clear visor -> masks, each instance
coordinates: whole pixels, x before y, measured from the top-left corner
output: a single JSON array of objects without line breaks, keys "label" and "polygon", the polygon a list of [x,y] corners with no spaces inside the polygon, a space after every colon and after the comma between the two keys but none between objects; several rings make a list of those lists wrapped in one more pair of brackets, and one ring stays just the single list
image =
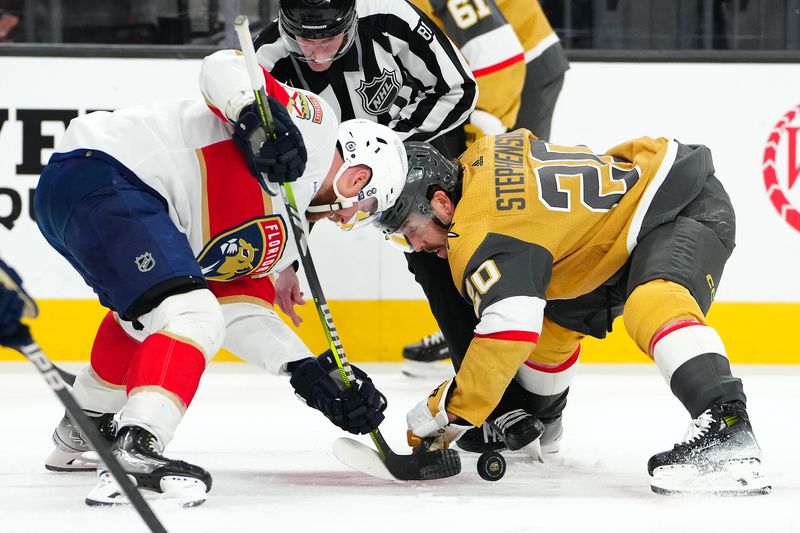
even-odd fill
[{"label": "clear visor", "polygon": [[357,24],[353,24],[345,32],[331,37],[311,39],[293,35],[284,31],[282,25],[278,24],[279,30],[283,41],[288,50],[299,60],[307,63],[324,64],[332,62],[341,57],[346,53],[354,41]]},{"label": "clear visor", "polygon": [[384,237],[387,242],[393,247],[398,249],[406,253],[410,253],[414,251],[413,247],[408,239],[402,234],[395,233],[391,234],[385,234]]},{"label": "clear visor", "polygon": [[372,224],[379,216],[377,198],[371,197],[360,200],[350,207],[344,208],[338,211],[338,215],[336,221],[338,227],[345,231],[356,229]]},{"label": "clear visor", "polygon": [[412,212],[405,221],[395,232],[389,233],[384,233],[385,238],[389,243],[405,252],[413,252],[412,238],[418,235],[426,227],[431,223],[433,216],[432,212],[426,213]]}]

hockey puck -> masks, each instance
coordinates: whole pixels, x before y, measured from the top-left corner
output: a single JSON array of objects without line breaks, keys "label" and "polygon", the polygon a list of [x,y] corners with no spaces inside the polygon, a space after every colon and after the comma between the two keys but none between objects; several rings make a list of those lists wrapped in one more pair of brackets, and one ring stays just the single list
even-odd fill
[{"label": "hockey puck", "polygon": [[481,478],[488,481],[498,481],[504,476],[506,469],[506,462],[502,455],[496,452],[486,452],[481,454],[477,463],[477,469]]}]

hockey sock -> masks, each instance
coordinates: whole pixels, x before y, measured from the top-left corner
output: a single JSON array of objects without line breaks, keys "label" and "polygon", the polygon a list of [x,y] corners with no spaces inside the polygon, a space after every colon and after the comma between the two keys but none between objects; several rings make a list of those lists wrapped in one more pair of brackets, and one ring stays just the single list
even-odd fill
[{"label": "hockey sock", "polygon": [[93,343],[91,354],[91,367],[95,374],[103,381],[113,386],[121,386],[125,384],[125,380],[130,364],[142,344],[128,336],[114,318],[113,314],[110,310],[104,318],[99,327]]},{"label": "hockey sock", "polygon": [[206,360],[202,351],[194,345],[185,340],[179,339],[164,333],[156,333],[145,339],[131,364],[126,384],[129,397],[134,390],[142,387],[163,389],[177,397],[185,408],[189,406],[198,387],[200,378],[206,366]]},{"label": "hockey sock", "polygon": [[145,339],[131,364],[127,380],[128,400],[120,416],[120,427],[136,425],[145,428],[156,436],[163,447],[170,442],[186,408],[191,403],[206,365],[205,357],[200,349],[190,343],[162,333],[156,333]]},{"label": "hockey sock", "polygon": [[669,325],[656,334],[650,344],[651,352],[658,367],[674,394],[689,412],[692,418],[696,418],[712,404],[739,401],[746,405],[746,397],[744,393],[741,380],[733,376],[722,340],[714,329],[695,320],[682,320]]},{"label": "hockey sock", "polygon": [[575,374],[580,354],[580,346],[579,344],[570,357],[558,364],[544,364],[529,360],[524,363],[517,371],[516,380],[528,392],[544,397],[552,397],[565,392],[571,384]]}]

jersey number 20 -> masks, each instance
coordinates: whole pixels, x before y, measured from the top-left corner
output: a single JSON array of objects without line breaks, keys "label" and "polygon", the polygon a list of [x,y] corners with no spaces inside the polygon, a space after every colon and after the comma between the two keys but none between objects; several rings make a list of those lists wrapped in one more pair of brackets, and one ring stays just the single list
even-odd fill
[{"label": "jersey number 20", "polygon": [[[569,212],[575,209],[573,196],[577,195],[580,205],[593,212],[606,212],[619,203],[625,193],[639,181],[640,175],[639,167],[625,161],[617,161],[611,156],[597,156],[586,147],[561,147],[543,143],[532,143],[531,156],[537,163],[535,170],[541,203],[551,210],[556,211]],[[574,194],[575,185],[579,190],[579,194]]]}]

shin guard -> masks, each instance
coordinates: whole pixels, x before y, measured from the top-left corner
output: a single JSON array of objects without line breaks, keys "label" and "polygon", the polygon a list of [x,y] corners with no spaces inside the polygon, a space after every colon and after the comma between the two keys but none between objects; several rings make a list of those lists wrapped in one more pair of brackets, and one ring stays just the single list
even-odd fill
[{"label": "shin guard", "polygon": [[140,343],[126,334],[114,317],[113,312],[109,311],[101,322],[94,340],[91,352],[91,367],[96,376],[105,382],[114,386],[124,386],[130,364],[140,347]]},{"label": "shin guard", "polygon": [[191,343],[160,332],[149,336],[142,344],[131,365],[126,384],[129,397],[136,389],[145,387],[149,389],[156,388],[164,389],[179,398],[184,409],[190,405],[199,384],[200,378],[206,366],[206,359],[202,351]]}]

